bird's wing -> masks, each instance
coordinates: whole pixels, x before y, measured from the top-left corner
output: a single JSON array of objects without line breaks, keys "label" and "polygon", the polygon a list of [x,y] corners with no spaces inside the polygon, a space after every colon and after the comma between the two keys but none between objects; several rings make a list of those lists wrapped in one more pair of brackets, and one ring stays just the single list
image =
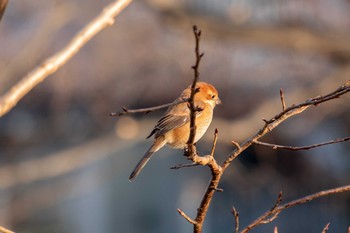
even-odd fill
[{"label": "bird's wing", "polygon": [[[158,122],[150,134],[147,138],[151,137],[154,134],[156,134],[156,137],[163,135],[173,129],[178,128],[190,121],[190,111],[188,106],[187,103],[181,103],[170,107],[160,120]],[[202,102],[196,101],[195,106],[200,109],[204,109],[204,103]],[[195,112],[197,117],[203,112],[199,110]]]}]

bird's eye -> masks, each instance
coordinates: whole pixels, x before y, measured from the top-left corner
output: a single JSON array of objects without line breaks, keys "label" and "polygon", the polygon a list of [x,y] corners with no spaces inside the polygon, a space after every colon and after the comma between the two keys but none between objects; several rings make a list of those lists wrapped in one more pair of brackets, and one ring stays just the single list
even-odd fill
[{"label": "bird's eye", "polygon": [[216,96],[217,95],[211,95],[211,97],[213,100]]}]

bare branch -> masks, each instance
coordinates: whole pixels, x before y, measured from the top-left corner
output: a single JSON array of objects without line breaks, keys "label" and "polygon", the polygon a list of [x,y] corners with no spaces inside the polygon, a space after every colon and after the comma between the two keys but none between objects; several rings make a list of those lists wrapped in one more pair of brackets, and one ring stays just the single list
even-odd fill
[{"label": "bare branch", "polygon": [[177,210],[181,216],[185,218],[188,222],[194,225],[197,224],[196,221],[193,220],[184,213],[181,209],[177,209]]},{"label": "bare branch", "polygon": [[214,139],[213,144],[210,155],[213,159],[214,158],[214,154],[216,147],[218,135],[218,131],[216,127],[214,134]]},{"label": "bare branch", "polygon": [[285,111],[286,107],[285,99],[284,98],[284,94],[282,88],[280,90],[280,96],[282,107],[282,111]]},{"label": "bare branch", "polygon": [[258,141],[254,141],[254,144],[265,146],[272,147],[272,149],[283,149],[295,151],[300,150],[308,150],[314,148],[337,143],[348,141],[350,140],[350,137],[346,137],[344,138],[331,140],[331,141],[324,142],[322,143],[305,146],[300,147],[286,146],[274,144],[267,143]]},{"label": "bare branch", "polygon": [[276,202],[273,208],[271,209],[272,211],[276,209],[282,201],[282,191],[280,191]]},{"label": "bare branch", "polygon": [[199,166],[201,164],[196,163],[193,163],[189,164],[180,164],[170,167],[170,169],[176,169],[174,170],[182,168],[189,167]]},{"label": "bare branch", "polygon": [[45,80],[48,76],[56,71],[68,61],[91,39],[100,31],[108,26],[110,26],[114,23],[114,19],[124,8],[130,4],[132,0],[117,0],[109,5],[92,21],[87,25],[70,41],[68,45],[59,52],[46,60],[28,74],[0,98],[0,117],[4,115],[8,112],[30,91],[41,82]]},{"label": "bare branch", "polygon": [[194,72],[194,76],[193,81],[191,88],[191,93],[190,97],[188,101],[190,106],[190,133],[188,141],[188,146],[189,156],[190,160],[196,153],[196,149],[194,145],[195,133],[196,133],[195,114],[195,110],[196,108],[194,102],[194,97],[197,92],[196,87],[196,83],[198,82],[199,76],[199,65],[202,57],[199,51],[199,44],[201,35],[201,31],[199,30],[198,29],[196,25],[193,26],[193,31],[195,38],[195,52],[196,60],[195,64],[192,68]]},{"label": "bare branch", "polygon": [[5,228],[0,226],[0,232],[5,233],[14,233],[14,232]]},{"label": "bare branch", "polygon": [[290,117],[301,113],[311,106],[314,106],[339,97],[349,92],[350,92],[350,79],[347,82],[338,88],[334,91],[326,95],[313,98],[299,104],[293,105],[289,107],[269,120],[265,120],[265,126],[261,129],[254,135],[241,144],[240,147],[229,154],[227,158],[221,166],[224,171],[234,159],[240,155],[243,151],[249,147],[255,142],[275,128],[281,123],[286,120]]},{"label": "bare branch", "polygon": [[234,233],[238,233],[239,229],[239,212],[235,209],[234,205],[231,209],[231,213],[233,214],[235,221],[235,229]]},{"label": "bare branch", "polygon": [[323,227],[322,233],[327,233],[328,232],[330,223],[327,223],[324,228]]},{"label": "bare branch", "polygon": [[[275,204],[270,210],[272,212],[278,207],[282,200],[282,192],[281,190],[278,196],[277,200]],[[271,222],[277,218],[279,213],[280,212],[276,212],[273,216],[272,214],[272,217],[267,218],[260,223],[262,224],[266,224]]]},{"label": "bare branch", "polygon": [[147,113],[172,106],[182,103],[187,102],[188,100],[186,97],[185,99],[179,100],[177,100],[171,103],[155,106],[154,107],[135,109],[128,109],[125,107],[122,108],[123,111],[119,112],[115,112],[111,113],[110,114],[111,117],[118,116],[126,115],[127,114],[142,113],[142,112],[147,114]]},{"label": "bare branch", "polygon": [[294,206],[309,202],[315,199],[326,196],[339,193],[344,192],[350,191],[350,185],[346,185],[348,186],[344,186],[336,188],[318,192],[292,201],[285,204],[272,209],[266,212],[250,224],[243,230],[242,229],[241,233],[246,233],[257,226],[268,222],[266,222],[266,218],[267,219],[271,216],[276,216],[271,220],[274,220],[277,216],[278,214],[284,210]]},{"label": "bare branch", "polygon": [[278,233],[278,227],[276,225],[274,228],[274,233]]}]

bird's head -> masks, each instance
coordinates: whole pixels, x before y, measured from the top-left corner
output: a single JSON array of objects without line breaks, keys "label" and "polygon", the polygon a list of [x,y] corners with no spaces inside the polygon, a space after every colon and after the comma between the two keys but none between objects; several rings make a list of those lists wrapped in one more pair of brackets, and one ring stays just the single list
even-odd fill
[{"label": "bird's head", "polygon": [[199,87],[199,91],[195,96],[195,100],[203,101],[204,102],[208,104],[214,108],[216,104],[221,104],[221,101],[218,95],[218,92],[214,86],[208,83],[204,82],[198,82],[196,86],[198,89]]}]

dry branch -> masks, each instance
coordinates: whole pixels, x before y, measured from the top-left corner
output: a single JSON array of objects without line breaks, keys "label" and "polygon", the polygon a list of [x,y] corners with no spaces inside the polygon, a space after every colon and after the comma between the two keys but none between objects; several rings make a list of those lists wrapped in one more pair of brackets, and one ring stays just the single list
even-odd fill
[{"label": "dry branch", "polygon": [[14,232],[5,228],[0,226],[0,232],[5,233],[14,233]]},{"label": "dry branch", "polygon": [[254,135],[241,144],[240,147],[233,151],[227,158],[222,165],[224,171],[234,159],[240,155],[243,151],[249,147],[255,142],[265,135],[271,131],[284,121],[290,117],[301,113],[311,106],[316,106],[327,101],[338,98],[346,93],[350,92],[350,79],[347,82],[332,92],[323,96],[319,96],[305,101],[299,104],[293,105],[287,108],[283,111],[270,119],[265,121],[265,125]]},{"label": "dry branch", "polygon": [[184,218],[190,223],[194,225],[196,224],[196,221],[193,220],[180,209],[179,208],[177,209],[180,215]]},{"label": "dry branch", "polygon": [[195,117],[196,107],[194,103],[194,97],[198,90],[196,88],[196,84],[199,78],[199,65],[204,53],[200,53],[199,46],[200,39],[201,35],[201,31],[196,27],[198,26],[193,26],[193,31],[195,39],[195,50],[196,60],[195,64],[192,68],[194,72],[194,76],[193,81],[191,88],[191,93],[190,97],[188,101],[190,110],[190,133],[189,138],[187,144],[188,153],[188,157],[193,163],[203,165],[207,165],[211,169],[212,177],[206,192],[197,211],[196,220],[192,223],[194,227],[194,232],[201,233],[203,225],[213,194],[217,191],[222,191],[218,188],[218,184],[222,174],[221,172],[221,168],[216,161],[213,156],[216,145],[218,132],[219,131],[215,130],[214,139],[212,150],[210,155],[202,156],[198,156],[194,142],[195,134],[196,130]]},{"label": "dry branch", "polygon": [[114,117],[115,116],[120,116],[128,114],[141,113],[146,113],[146,114],[150,112],[165,108],[182,103],[186,102],[189,100],[185,98],[184,99],[175,101],[171,103],[155,106],[154,107],[135,109],[128,109],[125,107],[122,108],[123,111],[119,112],[116,112],[110,113],[110,116]]},{"label": "dry branch", "polygon": [[190,133],[189,138],[187,143],[188,147],[188,154],[190,159],[194,158],[194,157],[197,153],[194,144],[195,135],[196,131],[196,126],[195,122],[196,116],[195,111],[196,107],[194,103],[194,97],[197,92],[196,87],[196,83],[198,82],[199,76],[199,65],[203,54],[200,54],[199,49],[199,44],[201,36],[201,31],[199,30],[198,32],[198,29],[196,25],[193,26],[193,31],[195,38],[195,48],[196,62],[194,66],[192,66],[193,72],[194,70],[194,75],[193,82],[191,86],[191,94],[189,100],[188,100],[190,108]]},{"label": "dry branch", "polygon": [[0,98],[0,117],[4,115],[8,112],[30,91],[47,77],[56,71],[74,56],[85,44],[99,32],[106,27],[113,25],[114,19],[124,8],[130,4],[131,0],[117,0],[109,5],[93,20],[87,25],[70,41],[68,45],[59,52],[46,60],[36,68],[29,73]]},{"label": "dry branch", "polygon": [[350,185],[346,185],[348,186],[344,186],[336,188],[318,192],[304,197],[287,203],[281,206],[278,205],[276,208],[274,207],[270,210],[266,212],[250,224],[243,230],[242,229],[241,233],[246,233],[250,231],[252,229],[259,225],[267,223],[272,221],[270,221],[266,222],[267,219],[271,219],[271,216],[276,216],[281,212],[286,209],[308,202],[309,202],[315,199],[326,196],[343,192],[350,191]]},{"label": "dry branch", "polygon": [[235,222],[235,229],[234,233],[238,233],[239,227],[239,212],[234,208],[236,207],[232,207],[231,209],[231,213],[233,214]]},{"label": "dry branch", "polygon": [[305,146],[300,147],[286,146],[274,144],[263,142],[258,141],[254,141],[254,144],[271,147],[274,149],[283,149],[295,151],[300,150],[308,150],[314,148],[332,144],[343,142],[350,140],[350,137],[346,137],[344,138],[331,140],[331,141],[324,142],[322,143]]}]

